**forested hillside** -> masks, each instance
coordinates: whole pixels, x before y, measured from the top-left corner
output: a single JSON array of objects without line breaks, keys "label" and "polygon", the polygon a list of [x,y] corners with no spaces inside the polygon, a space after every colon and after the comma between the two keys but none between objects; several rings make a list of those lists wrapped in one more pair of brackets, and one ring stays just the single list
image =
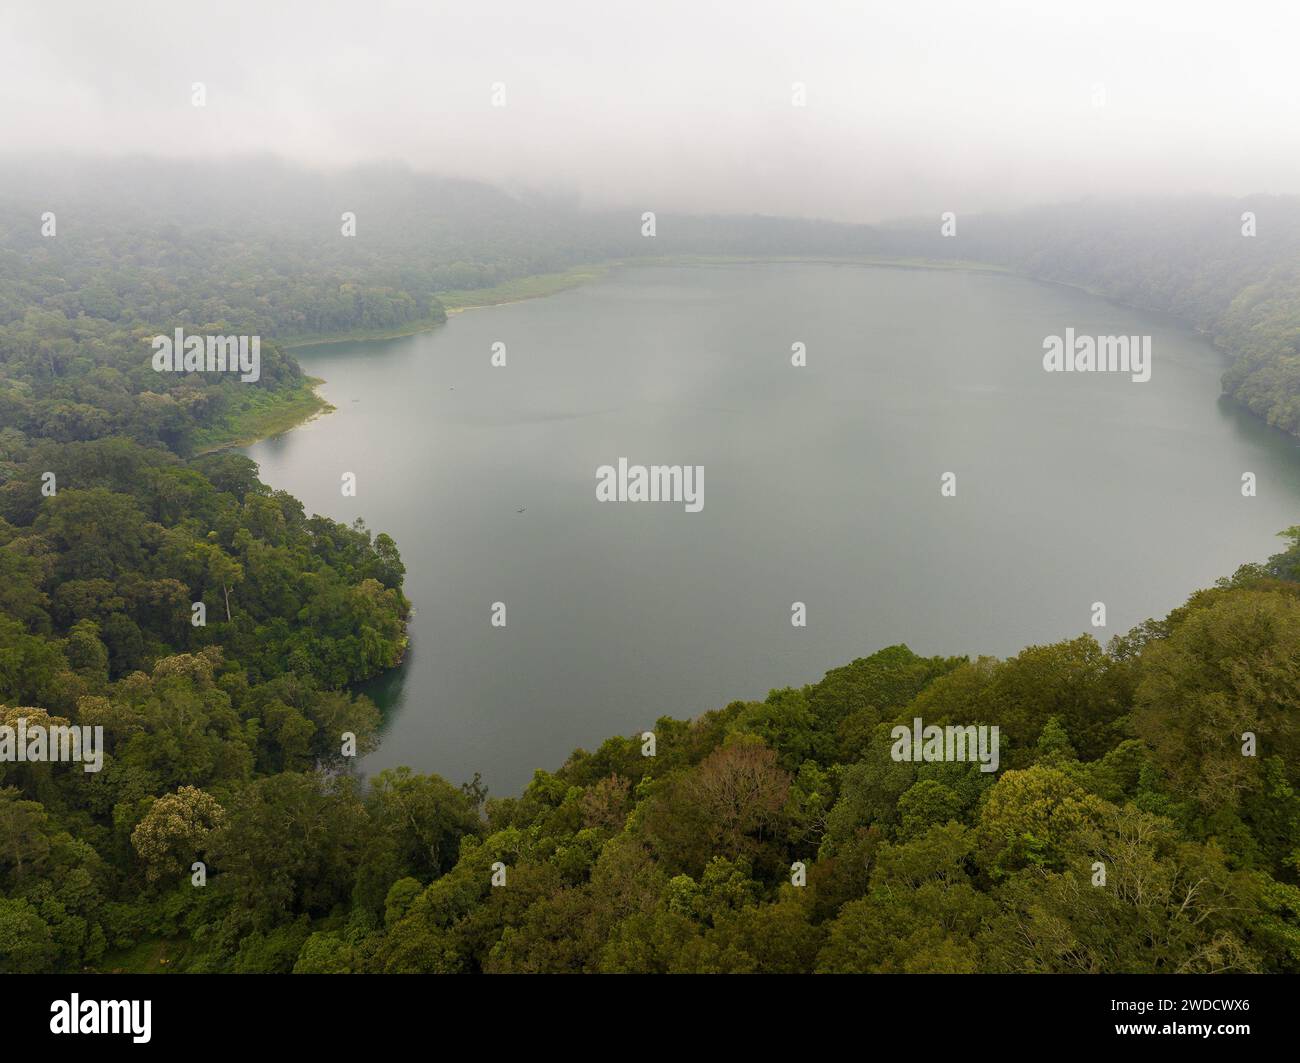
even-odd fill
[{"label": "forested hillside", "polygon": [[[833,671],[812,687],[774,691],[763,703],[736,703],[691,723],[659,720],[657,757],[646,758],[639,739],[612,739],[593,754],[579,752],[557,773],[540,772],[521,799],[487,802],[488,826],[462,838],[458,863],[432,883],[417,872],[394,882],[382,909],[358,903],[303,941],[295,970],[709,972],[1153,972],[1294,971],[1300,968],[1300,819],[1294,717],[1300,706],[1300,588],[1250,567],[1105,652],[1090,638],[1031,648],[1008,661],[920,658],[898,645]],[[906,764],[890,758],[890,728],[918,716],[933,722],[1001,721],[1010,749],[996,777],[965,763]],[[1266,736],[1258,759],[1242,758],[1238,735],[1251,727]],[[507,886],[490,887],[485,869],[497,860],[509,868]],[[794,862],[806,865],[806,885],[791,882]]]},{"label": "forested hillside", "polygon": [[[8,163],[0,200],[0,363],[7,385],[0,394],[2,420],[64,441],[113,434],[161,440],[180,453],[234,439],[279,407],[300,418],[314,406],[295,363],[271,343],[264,349],[264,377],[254,388],[234,388],[227,380],[160,379],[140,356],[147,335],[175,327],[256,334],[273,341],[429,327],[446,317],[439,293],[493,287],[515,279],[592,263],[689,255],[774,256],[986,262],[1047,280],[1079,285],[1127,303],[1170,312],[1210,334],[1231,361],[1225,391],[1272,425],[1300,435],[1300,199],[1293,197],[1074,204],[956,218],[956,234],[943,237],[938,216],[874,227],[751,216],[685,216],[657,212],[655,237],[641,235],[642,204],[619,211],[587,211],[568,199],[510,195],[485,185],[430,176],[392,165],[321,174],[267,159],[217,165],[155,160],[48,160]],[[58,236],[42,236],[42,215],[54,213]],[[126,416],[124,393],[151,395]],[[343,213],[355,214],[355,237],[342,237]],[[1254,214],[1254,236],[1243,236],[1244,213]]]},{"label": "forested hillside", "polygon": [[1235,200],[1190,200],[1173,202],[1087,203],[958,218],[955,237],[944,237],[928,220],[885,227],[880,236],[894,251],[936,257],[957,257],[1003,265],[1032,277],[1076,285],[1129,304],[1168,312],[1206,332],[1233,361],[1224,378],[1225,392],[1276,427],[1300,436],[1300,197],[1256,196]]},{"label": "forested hillside", "polygon": [[[916,227],[877,229],[761,219],[660,219],[656,240],[641,238],[639,214],[602,214],[386,169],[312,178],[272,163],[221,170],[135,161],[12,176],[0,206],[0,724],[51,720],[105,728],[104,766],[0,761],[0,971],[1300,971],[1300,527],[1289,531],[1289,548],[1104,648],[1090,638],[1027,649],[1012,659],[921,658],[898,645],[830,672],[821,682],[656,726],[653,757],[640,736],[613,739],[536,778],[520,797],[488,798],[479,785],[392,770],[361,786],[349,766],[376,741],[378,712],[348,687],[397,663],[405,648],[404,566],[390,537],[311,515],[234,453],[199,453],[308,387],[279,338],[437,322],[440,293],[608,259],[683,254],[882,256],[983,260],[1186,315],[1238,357],[1228,380],[1236,395],[1278,425],[1297,432],[1296,203],[1261,201],[1259,238],[1239,236],[1239,204],[1154,211],[1083,207],[961,222],[956,242]],[[177,328],[264,335],[260,380],[154,372],[147,338]],[[928,723],[997,724],[1002,734],[1001,768],[892,760],[890,728],[921,716]],[[341,212],[357,212],[357,238],[339,235]],[[57,214],[57,236],[40,235],[42,212]]]},{"label": "forested hillside", "polygon": [[[29,437],[69,442],[123,436],[182,455],[287,427],[321,408],[282,341],[353,333],[380,334],[436,325],[446,319],[439,292],[490,287],[523,277],[639,255],[808,253],[850,255],[869,252],[876,239],[867,229],[776,219],[678,219],[658,241],[641,238],[639,212],[588,213],[561,202],[519,199],[487,186],[417,174],[400,167],[374,167],[323,175],[267,160],[217,166],[156,161],[45,161],[39,164],[7,162],[0,197],[0,425]],[[249,386],[218,374],[159,374],[149,364],[149,338],[176,330],[261,336],[261,378]],[[343,237],[343,213],[355,215],[355,236]]]},{"label": "forested hillside", "polygon": [[[830,672],[821,682],[709,713],[696,721],[658,720],[653,758],[641,737],[615,738],[536,778],[521,797],[500,799],[403,770],[380,773],[367,791],[338,769],[338,732],[370,733],[372,709],[293,670],[259,681],[235,667],[235,646],[169,655],[116,680],[110,655],[85,619],[65,637],[6,638],[1,678],[11,720],[30,702],[107,729],[110,756],[100,776],[62,765],[3,765],[0,781],[0,965],[2,969],[359,972],[591,971],[622,972],[1300,971],[1300,738],[1293,723],[1300,708],[1300,529],[1292,529],[1290,552],[1250,568],[1104,650],[1089,637],[1027,649],[1013,659],[921,658],[898,645]],[[890,755],[892,723],[998,721],[1003,739],[1001,771],[982,774],[977,764],[896,762]],[[1259,735],[1258,756],[1241,755],[1244,731]],[[205,886],[192,884],[194,860],[210,869]]]}]

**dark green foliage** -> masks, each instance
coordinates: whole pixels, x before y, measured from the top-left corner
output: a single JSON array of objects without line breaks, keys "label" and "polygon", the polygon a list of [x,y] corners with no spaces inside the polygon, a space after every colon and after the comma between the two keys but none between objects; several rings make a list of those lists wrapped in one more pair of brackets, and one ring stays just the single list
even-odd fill
[{"label": "dark green foliage", "polygon": [[[115,970],[378,972],[1300,971],[1300,528],[1287,531],[1290,547],[1102,648],[1089,637],[1026,649],[1011,659],[923,658],[895,645],[833,670],[820,682],[683,720],[657,720],[655,757],[643,756],[640,736],[612,738],[504,799],[401,769],[360,784],[346,771],[345,734],[364,752],[376,740],[377,710],[345,688],[396,663],[405,645],[402,559],[390,537],[306,514],[298,500],[260,484],[254,464],[232,453],[194,454],[248,413],[302,392],[301,371],[274,337],[402,328],[441,320],[439,293],[646,251],[627,218],[516,200],[480,186],[379,169],[317,179],[269,164],[231,173],[115,162],[53,182],[15,172],[0,208],[0,724],[23,717],[105,728],[103,772],[62,764],[0,762],[0,972]],[[964,221],[961,254],[1179,314],[1207,329],[1237,360],[1225,383],[1233,396],[1284,429],[1300,432],[1296,241],[1300,212],[1291,200],[1259,200],[1260,237],[1238,235],[1239,203],[1072,208]],[[878,229],[750,219],[674,219],[655,253],[952,256],[929,224]],[[154,373],[146,338],[174,327],[265,336],[258,384]],[[894,725],[992,724],[1002,729],[1002,766],[893,760]],[[43,241],[31,219],[57,193],[60,237]],[[338,236],[340,203],[359,213],[359,237]],[[1258,755],[1242,756],[1244,732],[1256,735]]]}]

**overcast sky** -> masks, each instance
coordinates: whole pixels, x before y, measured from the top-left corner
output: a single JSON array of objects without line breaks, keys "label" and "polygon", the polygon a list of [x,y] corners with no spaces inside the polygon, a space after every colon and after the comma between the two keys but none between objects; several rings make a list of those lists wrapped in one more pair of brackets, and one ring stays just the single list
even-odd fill
[{"label": "overcast sky", "polygon": [[[577,192],[587,204],[813,216],[862,221],[918,212],[996,208],[1094,195],[1300,192],[1300,3],[1161,0],[999,2],[691,0],[461,0],[442,2],[291,0],[6,0],[0,12],[0,149],[58,149],[210,156],[268,151],[323,167],[390,158],[446,174]],[[191,83],[206,83],[207,107],[191,106]],[[806,107],[792,105],[795,82],[806,84]],[[493,107],[493,83],[505,84],[505,107]]]}]

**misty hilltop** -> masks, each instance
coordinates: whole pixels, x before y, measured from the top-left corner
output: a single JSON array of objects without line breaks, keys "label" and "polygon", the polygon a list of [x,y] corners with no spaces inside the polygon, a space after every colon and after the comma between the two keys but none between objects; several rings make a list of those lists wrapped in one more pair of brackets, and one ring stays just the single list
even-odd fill
[{"label": "misty hilltop", "polygon": [[[9,336],[37,332],[42,313],[56,314],[62,331],[101,328],[151,327],[225,325],[285,341],[340,331],[408,330],[442,321],[447,293],[482,289],[586,266],[692,257],[795,257],[1009,269],[1041,280],[1076,285],[1128,304],[1173,313],[1211,336],[1232,360],[1224,390],[1268,422],[1294,434],[1300,427],[1300,196],[1091,200],[1003,213],[917,217],[871,226],[759,215],[674,213],[633,207],[586,210],[561,197],[515,194],[478,182],[426,173],[397,162],[319,171],[266,156],[212,163],[49,156],[5,163],[0,207],[0,325]],[[59,239],[42,236],[42,217],[54,217]],[[146,392],[167,386],[150,374],[138,382]],[[31,381],[47,370],[45,357],[34,355]],[[49,331],[23,348],[29,353],[52,341]],[[10,380],[23,375],[20,355],[9,363]],[[37,403],[58,403],[58,393],[47,390]],[[344,224],[351,224],[356,238],[340,239]],[[277,387],[275,372],[260,387]]]}]

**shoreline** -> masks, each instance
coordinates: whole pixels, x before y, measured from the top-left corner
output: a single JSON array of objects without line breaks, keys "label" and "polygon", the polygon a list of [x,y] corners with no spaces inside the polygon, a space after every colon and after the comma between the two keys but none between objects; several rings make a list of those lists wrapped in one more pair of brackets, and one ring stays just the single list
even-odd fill
[{"label": "shoreline", "polygon": [[506,305],[561,293],[602,278],[617,269],[628,267],[719,266],[751,264],[816,264],[886,268],[1015,274],[1011,269],[988,263],[963,260],[782,255],[760,256],[683,255],[606,260],[561,271],[526,275],[488,288],[451,290],[437,295],[445,310],[445,317],[422,319],[394,329],[358,330],[341,333],[292,336],[275,340],[281,348],[287,350],[354,342],[373,342],[403,338],[428,332],[446,324],[452,316],[470,310]]},{"label": "shoreline", "polygon": [[[731,266],[750,264],[818,264],[871,268],[982,273],[1006,275],[1069,288],[1137,310],[1160,314],[1169,312],[1125,302],[1103,292],[1071,282],[1040,278],[995,264],[967,260],[782,255],[761,256],[681,255],[627,259],[612,259],[555,272],[526,275],[489,288],[455,290],[437,295],[445,310],[444,317],[423,319],[400,328],[293,337],[275,341],[285,350],[330,346],[349,342],[366,343],[407,338],[429,332],[447,324],[453,316],[467,311],[506,305],[559,294],[603,278],[615,270],[626,267]],[[297,402],[269,408],[261,419],[266,425],[255,424],[236,429],[232,438],[197,448],[194,456],[248,446],[282,435],[335,411],[335,407],[318,393],[325,379],[305,377],[313,400],[308,408],[299,410],[303,393],[297,392]],[[1207,337],[1211,345],[1230,363],[1231,358],[1204,329],[1171,315],[1191,330]]]},{"label": "shoreline", "polygon": [[283,400],[260,409],[245,412],[242,421],[238,418],[229,438],[220,438],[216,441],[208,441],[201,437],[196,445],[192,456],[196,458],[225,450],[249,446],[261,441],[279,436],[335,411],[335,407],[319,393],[319,388],[327,382],[323,378],[304,376],[302,384]]}]

